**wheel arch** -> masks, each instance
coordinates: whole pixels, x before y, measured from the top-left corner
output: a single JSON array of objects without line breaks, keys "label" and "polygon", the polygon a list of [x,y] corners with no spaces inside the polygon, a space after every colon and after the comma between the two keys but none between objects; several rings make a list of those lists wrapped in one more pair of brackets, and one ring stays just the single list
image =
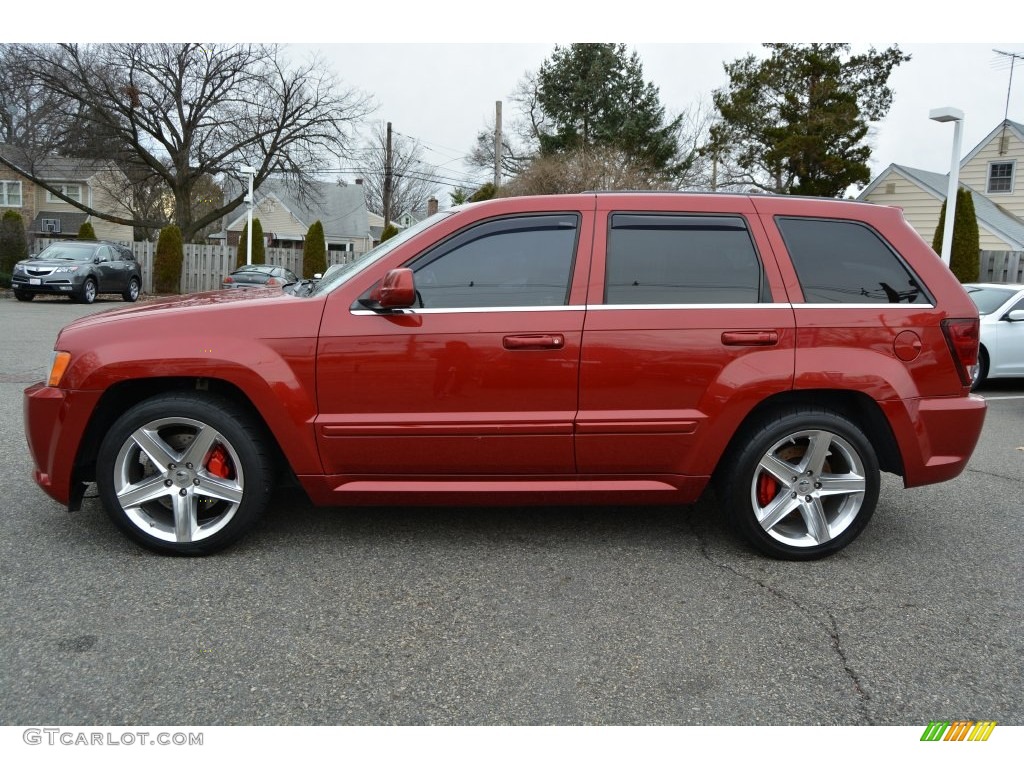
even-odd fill
[{"label": "wheel arch", "polygon": [[898,443],[889,422],[877,402],[865,394],[849,390],[792,390],[771,396],[762,401],[749,412],[735,431],[715,469],[715,477],[720,476],[722,470],[736,450],[747,442],[759,424],[773,413],[779,413],[795,407],[817,407],[837,413],[859,426],[875,449],[880,469],[900,476],[904,476],[904,466]]}]

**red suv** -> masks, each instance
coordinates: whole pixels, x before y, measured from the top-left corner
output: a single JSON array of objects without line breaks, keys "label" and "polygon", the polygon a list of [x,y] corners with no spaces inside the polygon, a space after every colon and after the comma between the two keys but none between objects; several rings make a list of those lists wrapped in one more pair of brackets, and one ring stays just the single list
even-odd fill
[{"label": "red suv", "polygon": [[356,263],[331,269],[315,286],[199,295],[97,314],[69,324],[58,336],[50,378],[25,391],[26,429],[40,487],[71,510],[80,507],[86,483],[95,480],[106,511],[121,530],[151,550],[192,555],[217,551],[252,527],[281,471],[292,474],[317,504],[690,503],[714,480],[722,511],[749,542],[771,556],[805,560],[838,551],[859,535],[876,507],[881,470],[901,475],[907,487],[949,480],[962,472],[982,429],[986,404],[970,392],[979,336],[978,311],[954,277],[894,208],[832,200],[658,193],[594,193],[491,201],[441,212],[382,244]]}]

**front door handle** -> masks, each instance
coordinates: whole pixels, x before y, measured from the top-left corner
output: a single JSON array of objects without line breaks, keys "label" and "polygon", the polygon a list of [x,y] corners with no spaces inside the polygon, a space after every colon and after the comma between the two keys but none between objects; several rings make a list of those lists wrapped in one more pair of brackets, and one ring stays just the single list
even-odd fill
[{"label": "front door handle", "polygon": [[770,346],[778,344],[778,334],[776,331],[759,330],[755,331],[733,331],[723,332],[721,337],[723,345],[732,346]]},{"label": "front door handle", "polygon": [[530,334],[526,335],[519,335],[507,336],[503,338],[503,345],[506,350],[535,350],[560,349],[564,347],[564,336],[560,334]]}]

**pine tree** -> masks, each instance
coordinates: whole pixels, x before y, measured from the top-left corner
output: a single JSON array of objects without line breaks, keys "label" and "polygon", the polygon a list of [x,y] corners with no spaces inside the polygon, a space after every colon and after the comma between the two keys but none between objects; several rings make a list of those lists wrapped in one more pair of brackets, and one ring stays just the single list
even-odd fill
[{"label": "pine tree", "polygon": [[7,210],[0,219],[0,273],[9,285],[10,277],[13,272],[13,267],[16,262],[28,257],[28,246],[24,220],[19,212],[12,210]]},{"label": "pine tree", "polygon": [[80,227],[76,238],[81,241],[94,241],[98,240],[91,222],[85,221]]},{"label": "pine tree", "polygon": [[304,279],[310,279],[317,273],[323,274],[327,268],[326,250],[324,232],[321,222],[317,220],[310,227],[306,235],[303,247],[303,275]]},{"label": "pine tree", "polygon": [[[957,192],[956,207],[953,230],[953,239],[950,255],[950,269],[961,283],[975,282],[979,279],[980,265],[980,235],[971,191],[961,188]],[[933,249],[941,255],[943,242],[946,212],[946,200],[941,207],[939,221],[933,240]]]},{"label": "pine tree", "polygon": [[175,294],[180,292],[181,272],[183,261],[183,245],[181,231],[177,226],[171,225],[161,230],[158,241],[154,263],[154,291],[159,294]]},{"label": "pine tree", "polygon": [[[253,218],[252,246],[252,257],[249,263],[256,264],[261,264],[265,263],[265,245],[263,234],[262,226],[259,218]],[[236,268],[247,264],[247,242],[248,224],[245,224],[241,233],[237,251],[236,264]]]}]

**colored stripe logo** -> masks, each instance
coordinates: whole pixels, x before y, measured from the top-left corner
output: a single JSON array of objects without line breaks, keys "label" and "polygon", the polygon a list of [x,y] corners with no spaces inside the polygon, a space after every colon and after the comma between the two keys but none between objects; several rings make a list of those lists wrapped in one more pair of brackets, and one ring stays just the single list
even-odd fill
[{"label": "colored stripe logo", "polygon": [[921,737],[920,741],[987,741],[998,722],[995,721],[930,721]]}]

